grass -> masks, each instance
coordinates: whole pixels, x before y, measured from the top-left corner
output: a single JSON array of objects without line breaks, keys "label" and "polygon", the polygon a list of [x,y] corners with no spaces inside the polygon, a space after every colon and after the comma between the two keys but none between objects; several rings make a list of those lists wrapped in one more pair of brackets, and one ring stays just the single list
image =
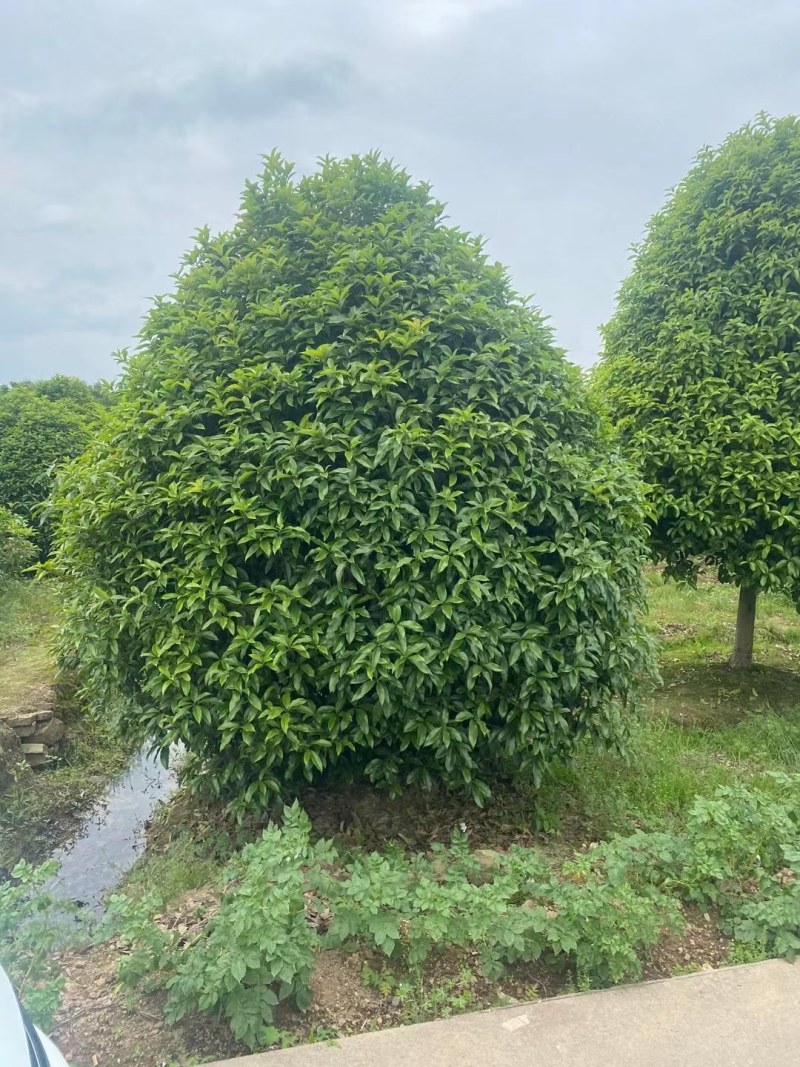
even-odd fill
[{"label": "grass", "polygon": [[57,618],[55,598],[50,587],[45,583],[18,581],[4,586],[0,592],[0,708],[19,704],[33,686],[51,682],[54,670],[50,646],[50,640]]},{"label": "grass", "polygon": [[648,625],[660,644],[659,665],[663,681],[644,701],[640,723],[633,730],[627,759],[619,759],[584,745],[571,768],[555,771],[537,798],[540,821],[558,833],[567,830],[586,838],[598,838],[639,825],[651,830],[678,826],[694,797],[740,781],[769,787],[769,772],[800,772],[800,617],[786,599],[764,595],[759,603],[755,649],[756,664],[750,671],[734,671],[727,666],[735,626],[737,591],[706,579],[692,589],[665,582],[654,569],[647,576],[650,609]]},{"label": "grass", "polygon": [[221,869],[221,862],[206,843],[195,841],[189,833],[183,833],[171,841],[166,851],[145,853],[127,873],[116,890],[135,900],[139,900],[148,892],[155,891],[160,898],[168,903],[175,902],[188,893],[207,885],[215,880]]},{"label": "grass", "polygon": [[75,828],[77,817],[99,797],[109,780],[126,768],[131,749],[121,742],[109,724],[87,714],[77,701],[67,679],[56,682],[51,640],[57,621],[57,604],[52,588],[45,582],[10,582],[0,593],[0,714],[4,708],[24,703],[33,689],[42,686],[55,686],[58,715],[67,725],[67,739],[60,752],[57,765],[44,771],[33,771],[24,763],[18,765],[0,800],[0,866],[11,867],[20,857],[39,862]]}]

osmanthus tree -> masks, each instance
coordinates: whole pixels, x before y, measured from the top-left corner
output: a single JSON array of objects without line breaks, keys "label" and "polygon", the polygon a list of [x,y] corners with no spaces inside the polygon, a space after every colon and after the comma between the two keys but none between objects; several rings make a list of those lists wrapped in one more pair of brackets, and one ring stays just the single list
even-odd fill
[{"label": "osmanthus tree", "polygon": [[110,388],[105,382],[94,386],[73,377],[57,375],[51,378],[35,381],[22,381],[0,386],[0,504],[25,519],[32,528],[39,555],[46,556],[50,542],[50,526],[38,510],[49,495],[57,465],[76,456],[85,448],[91,434],[103,416],[111,398]]},{"label": "osmanthus tree", "polygon": [[268,157],[260,180],[247,186],[236,226],[216,237],[201,231],[170,295],[154,303],[137,353],[127,361],[115,411],[104,434],[62,479],[56,494],[60,542],[55,564],[69,600],[63,646],[73,651],[95,700],[117,691],[132,698],[125,721],[164,747],[180,740],[203,766],[205,783],[241,811],[335,767],[393,788],[415,782],[465,788],[480,802],[499,767],[539,776],[548,761],[568,755],[584,734],[608,744],[618,742],[627,717],[621,712],[649,655],[639,616],[644,526],[639,482],[603,444],[578,375],[555,346],[540,314],[514,295],[502,267],[488,263],[479,240],[443,223],[443,206],[389,162],[374,155],[322,162],[318,171],[297,181],[281,157]]},{"label": "osmanthus tree", "polygon": [[636,249],[633,270],[621,288],[616,313],[604,330],[604,353],[593,384],[622,441],[651,488],[651,546],[655,557],[666,562],[667,575],[692,581],[701,566],[714,566],[721,581],[739,586],[738,615],[731,666],[751,665],[757,591],[785,590],[800,604],[800,122],[795,117],[773,119],[763,116],[729,136],[719,149],[702,151],[692,169],[649,224],[644,241]]}]

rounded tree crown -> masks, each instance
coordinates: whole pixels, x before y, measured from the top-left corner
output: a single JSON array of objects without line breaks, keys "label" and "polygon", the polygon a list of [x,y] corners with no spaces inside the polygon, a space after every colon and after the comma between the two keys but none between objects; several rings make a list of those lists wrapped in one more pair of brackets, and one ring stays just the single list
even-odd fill
[{"label": "rounded tree crown", "polygon": [[593,384],[626,447],[639,460],[645,481],[653,488],[652,550],[675,576],[692,577],[702,562],[714,563],[722,580],[763,587],[794,586],[800,573],[800,231],[800,120],[761,118],[730,135],[718,149],[701,151],[694,167],[649,224],[644,241],[636,248],[633,270],[621,288],[616,313],[604,331],[605,348]]},{"label": "rounded tree crown", "polygon": [[137,698],[136,723],[165,745],[178,738],[203,760],[211,787],[246,804],[282,790],[295,778],[345,764],[381,783],[441,780],[485,795],[481,772],[505,759],[538,774],[547,759],[567,753],[581,734],[617,737],[617,700],[627,695],[644,653],[638,609],[641,518],[637,485],[600,447],[578,375],[563,359],[540,315],[512,293],[504,269],[487,261],[479,240],[442,223],[442,206],[402,171],[377,156],[322,161],[317,173],[295,182],[289,164],[272,155],[259,182],[247,186],[237,226],[216,238],[203,231],[180,272],[174,294],[157,302],[145,326],[141,351],[128,362],[113,428],[61,486],[61,571],[72,597],[69,632],[96,685],[105,680]]}]

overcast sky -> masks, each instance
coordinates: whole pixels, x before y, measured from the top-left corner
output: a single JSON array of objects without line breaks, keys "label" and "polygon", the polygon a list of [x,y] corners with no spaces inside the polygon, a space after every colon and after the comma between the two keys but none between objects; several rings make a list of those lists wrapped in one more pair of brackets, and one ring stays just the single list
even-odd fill
[{"label": "overcast sky", "polygon": [[131,345],[152,295],[169,290],[170,278],[198,226],[228,227],[245,180],[259,172],[259,157],[276,146],[304,172],[321,155],[380,149],[419,177],[431,181],[455,224],[486,235],[490,254],[508,265],[517,289],[535,297],[573,360],[590,365],[598,352],[597,325],[609,317],[632,243],[703,144],[715,143],[762,109],[777,115],[800,111],[800,4],[792,0],[369,0],[32,0],[4,5],[0,43],[0,381],[67,373],[93,379],[115,375],[114,350]]}]

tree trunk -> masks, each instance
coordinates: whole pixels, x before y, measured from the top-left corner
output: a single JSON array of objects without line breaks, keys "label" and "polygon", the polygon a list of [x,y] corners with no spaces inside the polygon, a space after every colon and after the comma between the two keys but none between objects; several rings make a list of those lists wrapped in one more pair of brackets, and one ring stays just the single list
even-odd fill
[{"label": "tree trunk", "polygon": [[729,666],[733,668],[748,668],[752,666],[752,661],[756,608],[757,588],[743,585],[739,590],[738,609],[734,645],[733,651],[729,660]]}]

